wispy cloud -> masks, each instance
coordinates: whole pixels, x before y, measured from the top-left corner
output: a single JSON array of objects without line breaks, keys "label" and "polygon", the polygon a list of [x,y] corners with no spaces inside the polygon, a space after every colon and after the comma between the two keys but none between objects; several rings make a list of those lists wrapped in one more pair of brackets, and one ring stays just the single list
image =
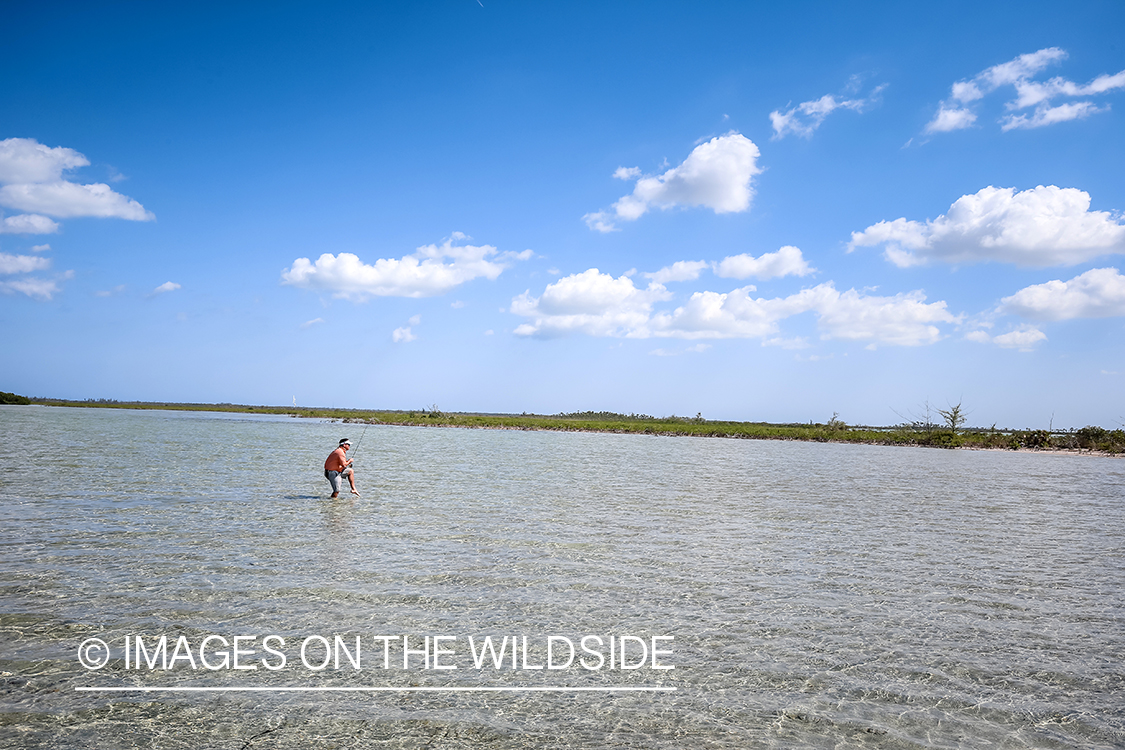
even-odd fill
[{"label": "wispy cloud", "polygon": [[0,280],[0,293],[18,293],[44,300],[50,300],[59,289],[57,281],[33,277],[24,279],[10,280]]},{"label": "wispy cloud", "polygon": [[[43,300],[50,300],[59,290],[58,282],[73,277],[73,271],[67,271],[56,275],[54,279],[31,276],[25,276],[21,278],[0,280],[0,292],[7,294],[17,293]],[[0,276],[16,276],[50,270],[52,263],[51,259],[40,254],[32,255],[16,255],[0,252]],[[49,246],[42,246],[32,250],[50,250]]]},{"label": "wispy cloud", "polygon": [[181,285],[172,281],[168,281],[156,287],[150,294],[150,296],[154,296],[181,289]]},{"label": "wispy cloud", "polygon": [[396,328],[392,333],[392,339],[394,343],[407,343],[417,340],[418,337],[413,333],[412,328],[420,324],[421,320],[421,315],[414,315],[408,321],[408,325],[403,327]]},{"label": "wispy cloud", "polygon": [[[803,102],[784,111],[778,110],[771,112],[769,116],[774,132],[772,139],[777,140],[791,134],[809,139],[830,114],[841,109],[859,113],[879,103],[882,91],[887,87],[885,83],[874,88],[868,96],[859,98],[845,98],[847,94],[839,96],[827,94],[817,99]],[[848,93],[853,93],[858,87],[859,77],[853,77]]]},{"label": "wispy cloud", "polygon": [[702,353],[713,347],[711,344],[703,343],[699,343],[685,348],[672,350],[659,348],[649,351],[649,355],[666,357],[669,356],[678,356],[683,354]]},{"label": "wispy cloud", "polygon": [[[941,102],[937,111],[923,131],[928,134],[954,131],[971,127],[977,120],[976,103],[998,89],[1008,86],[1014,86],[1016,97],[1005,104],[1009,113],[1000,119],[1001,130],[1006,132],[1015,129],[1031,129],[1083,118],[1110,109],[1108,104],[1100,106],[1089,100],[1052,105],[1051,100],[1063,97],[1075,98],[1099,96],[1125,87],[1125,72],[1100,75],[1086,84],[1078,84],[1059,76],[1045,81],[1032,80],[1042,71],[1067,59],[1068,53],[1057,46],[1018,56],[1009,62],[987,68],[972,78],[952,84],[950,97]],[[1034,111],[1030,114],[1018,112],[1033,107]]]}]

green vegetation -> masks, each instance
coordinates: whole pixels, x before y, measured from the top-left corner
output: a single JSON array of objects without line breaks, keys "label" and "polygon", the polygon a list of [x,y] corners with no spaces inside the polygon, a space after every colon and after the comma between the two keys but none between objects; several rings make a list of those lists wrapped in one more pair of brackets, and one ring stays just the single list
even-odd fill
[{"label": "green vegetation", "polygon": [[30,399],[13,393],[5,392],[0,391],[0,404],[6,404],[27,405],[32,403]]},{"label": "green vegetation", "polygon": [[188,410],[271,414],[339,420],[346,423],[359,423],[499,429],[581,431],[759,439],[770,439],[987,449],[1087,450],[1113,454],[1125,453],[1125,431],[1091,426],[1068,431],[1018,430],[964,427],[965,414],[960,403],[938,413],[946,424],[938,426],[927,417],[891,427],[852,426],[844,423],[835,412],[827,423],[785,424],[707,420],[699,413],[695,417],[659,416],[590,411],[551,415],[450,413],[439,410],[437,406],[411,411],[395,411],[222,404],[191,404],[113,401],[104,399],[80,401],[34,398],[29,402],[43,405],[112,408]]},{"label": "green vegetation", "polygon": [[956,434],[959,428],[965,424],[967,416],[963,410],[960,400],[958,404],[951,406],[946,410],[937,409],[937,412],[943,419],[947,428],[951,433]]},{"label": "green vegetation", "polygon": [[[297,409],[290,407],[242,405],[227,403],[214,404],[194,403],[148,402],[119,401],[114,399],[99,399],[71,400],[31,397],[27,403],[50,406],[102,408],[119,408],[132,409],[225,412],[273,414],[301,416],[322,416],[318,414],[302,413],[321,410]],[[329,410],[336,412],[345,412],[348,410]]]}]

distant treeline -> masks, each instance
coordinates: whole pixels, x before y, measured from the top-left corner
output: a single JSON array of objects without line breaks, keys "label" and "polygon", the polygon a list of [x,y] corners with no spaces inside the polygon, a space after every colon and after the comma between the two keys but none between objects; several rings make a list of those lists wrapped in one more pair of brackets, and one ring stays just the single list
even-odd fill
[{"label": "distant treeline", "polygon": [[784,424],[706,420],[699,413],[694,417],[655,417],[651,415],[593,411],[540,415],[524,413],[519,415],[441,412],[436,406],[427,409],[400,411],[219,404],[196,404],[149,402],[123,402],[102,399],[81,401],[38,398],[9,403],[31,403],[54,406],[211,411],[286,415],[339,420],[349,423],[531,430],[580,431],[758,439],[772,439],[900,445],[915,445],[948,448],[1058,449],[1089,450],[1112,454],[1125,453],[1125,431],[1092,426],[1071,430],[972,428],[949,426],[912,422],[887,427],[849,426],[835,416],[826,423],[792,423]]},{"label": "distant treeline", "polygon": [[32,403],[31,400],[26,397],[12,393],[0,391],[0,404],[8,404],[27,405]]}]

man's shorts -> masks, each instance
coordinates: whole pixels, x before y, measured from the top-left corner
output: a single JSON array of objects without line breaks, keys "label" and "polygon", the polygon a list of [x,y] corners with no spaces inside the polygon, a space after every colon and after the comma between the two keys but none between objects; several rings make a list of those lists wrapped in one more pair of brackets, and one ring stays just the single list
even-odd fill
[{"label": "man's shorts", "polygon": [[341,472],[326,470],[324,473],[326,478],[330,483],[334,494],[339,494],[341,487],[341,478],[348,475],[353,471],[350,467]]}]

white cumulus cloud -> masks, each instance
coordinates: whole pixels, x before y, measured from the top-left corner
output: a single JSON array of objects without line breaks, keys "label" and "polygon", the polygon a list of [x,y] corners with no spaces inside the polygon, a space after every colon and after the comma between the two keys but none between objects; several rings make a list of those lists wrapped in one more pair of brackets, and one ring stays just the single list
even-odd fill
[{"label": "white cumulus cloud", "polygon": [[829,282],[786,297],[755,299],[753,285],[724,293],[704,291],[694,293],[685,304],[671,311],[653,311],[654,304],[670,300],[671,296],[663,286],[655,283],[641,290],[626,276],[615,278],[594,268],[550,284],[539,299],[526,292],[512,301],[511,312],[532,319],[514,330],[519,335],[556,336],[574,332],[599,337],[707,339],[771,337],[768,343],[778,343],[779,321],[806,312],[816,313],[822,338],[867,341],[871,343],[912,346],[934,343],[943,335],[937,323],[958,323],[962,319],[947,310],[945,301],[927,303],[921,290],[889,297],[866,295],[853,289],[841,293]]},{"label": "white cumulus cloud", "polygon": [[884,245],[886,258],[899,267],[920,265],[935,260],[953,263],[996,261],[1032,267],[1078,264],[1100,256],[1125,252],[1125,228],[1114,215],[1103,211],[1090,211],[1090,194],[1078,189],[1043,186],[1020,192],[1014,189],[989,186],[973,194],[960,197],[945,214],[925,223],[901,218],[877,223],[860,232],[853,232],[848,247],[849,252],[858,247]]},{"label": "white cumulus cloud", "polygon": [[[1015,87],[1016,97],[1005,105],[1010,112],[999,120],[1002,131],[1036,128],[1086,117],[1109,109],[1109,105],[1099,106],[1088,100],[1051,106],[1051,100],[1060,97],[1089,97],[1101,95],[1125,87],[1125,71],[1098,76],[1087,84],[1078,84],[1060,77],[1038,82],[1032,79],[1049,66],[1065,60],[1069,55],[1060,48],[1052,47],[1019,56],[1008,62],[988,68],[970,79],[956,82],[952,85],[950,97],[940,104],[937,112],[925,128],[926,133],[946,132],[967,128],[978,119],[972,108],[973,104],[1001,87],[1010,86]],[[1030,115],[1017,112],[1032,107],[1036,108]]]},{"label": "white cumulus cloud", "polygon": [[633,192],[614,203],[612,209],[586,214],[583,218],[591,229],[603,232],[616,231],[616,221],[635,221],[654,207],[664,210],[680,206],[709,208],[718,214],[747,211],[754,193],[751,184],[753,177],[761,171],[757,164],[760,153],[758,147],[745,136],[733,132],[712,139],[697,146],[683,163],[658,175],[641,176],[636,168],[619,168],[613,175],[620,179],[637,179]]},{"label": "white cumulus cloud", "polygon": [[180,284],[174,282],[168,281],[156,287],[151,294],[156,295],[174,291],[182,288]]},{"label": "white cumulus cloud", "polygon": [[1026,328],[999,335],[993,338],[993,343],[1005,348],[1015,348],[1021,351],[1031,351],[1033,346],[1038,343],[1047,339],[1046,334],[1035,328]]},{"label": "white cumulus cloud", "polygon": [[61,218],[89,217],[118,218],[137,221],[147,221],[156,218],[139,203],[114,191],[107,185],[100,183],[83,185],[65,181],[49,183],[23,184],[11,184],[0,187],[0,205],[19,210],[33,212]]},{"label": "white cumulus cloud", "polygon": [[513,299],[510,312],[532,320],[515,328],[516,335],[551,337],[573,332],[583,333],[593,336],[618,336],[647,338],[645,327],[655,302],[666,300],[672,297],[662,285],[653,282],[647,289],[638,289],[628,276],[614,277],[593,267],[584,272],[564,277],[546,287],[539,298],[531,297],[530,290]]},{"label": "white cumulus cloud", "polygon": [[961,318],[948,312],[945,301],[926,303],[924,293],[920,291],[898,294],[892,297],[872,296],[864,295],[852,289],[840,294],[829,283],[813,288],[817,298],[816,305],[822,337],[849,340],[866,340],[894,345],[911,346],[936,343],[943,335],[935,323],[957,323]]},{"label": "white cumulus cloud", "polygon": [[799,248],[792,246],[784,246],[774,253],[766,253],[756,258],[747,254],[728,256],[715,266],[715,274],[721,277],[741,279],[752,278],[767,279],[792,275],[803,277],[816,271],[804,259]]},{"label": "white cumulus cloud", "polygon": [[776,333],[778,321],[808,309],[790,298],[756,299],[751,294],[756,290],[752,285],[725,293],[706,291],[694,293],[686,304],[672,311],[657,314],[652,321],[652,329],[662,336],[692,339],[747,338],[762,337]]},{"label": "white cumulus cloud", "polygon": [[59,181],[64,171],[89,165],[88,158],[73,149],[62,147],[50,148],[33,139],[21,138],[10,138],[0,141],[0,183],[45,183]]},{"label": "white cumulus cloud", "polygon": [[80,184],[63,179],[63,172],[90,164],[86,157],[71,148],[50,148],[28,138],[10,138],[0,142],[0,205],[31,214],[4,219],[4,232],[47,233],[57,231],[58,225],[45,217],[50,216],[58,218],[90,217],[117,218],[138,221],[152,220],[156,217],[136,201],[114,191],[103,183]]},{"label": "white cumulus cloud", "polygon": [[407,343],[416,340],[417,336],[412,333],[411,327],[410,326],[396,328],[392,333],[392,339],[394,343]]},{"label": "white cumulus cloud", "polygon": [[15,255],[0,252],[0,274],[9,274],[26,273],[48,269],[51,264],[50,259],[41,256]]},{"label": "white cumulus cloud", "polygon": [[702,270],[710,265],[704,261],[678,261],[656,272],[642,274],[647,278],[658,284],[665,284],[669,282],[678,282],[694,280],[698,278]]},{"label": "white cumulus cloud", "polygon": [[926,127],[926,132],[947,132],[966,128],[971,126],[977,119],[976,114],[969,109],[955,106],[949,106],[943,104],[934,118]]},{"label": "white cumulus cloud", "polygon": [[979,343],[992,343],[1003,348],[1013,348],[1023,352],[1033,351],[1034,346],[1040,342],[1047,340],[1047,336],[1037,328],[1031,327],[1022,327],[1009,333],[998,335],[994,337],[982,330],[973,331],[965,335],[965,339]]},{"label": "white cumulus cloud", "polygon": [[476,278],[496,279],[512,260],[526,260],[532,256],[532,251],[499,253],[494,246],[454,245],[468,237],[456,231],[440,245],[433,244],[419,247],[415,252],[398,259],[379,259],[368,265],[352,253],[322,254],[314,264],[307,258],[298,258],[282,274],[282,283],[331,293],[338,298],[363,300],[369,296],[427,297],[439,295]]},{"label": "white cumulus cloud", "polygon": [[1068,281],[1054,280],[1024,288],[1012,295],[1001,300],[1000,311],[1035,320],[1062,320],[1080,318],[1095,318],[1125,316],[1125,277],[1115,268],[1101,268],[1088,271]]},{"label": "white cumulus cloud", "polygon": [[16,216],[6,217],[0,222],[0,234],[45,234],[56,233],[61,225],[45,216],[34,214],[21,214]]},{"label": "white cumulus cloud", "polygon": [[961,319],[948,311],[945,302],[926,303],[924,294],[919,291],[887,297],[864,295],[853,289],[841,293],[829,282],[783,298],[755,299],[750,294],[754,287],[737,289],[729,293],[702,292],[694,293],[688,303],[670,313],[656,315],[651,326],[660,335],[687,338],[752,338],[772,336],[778,332],[778,323],[783,319],[806,312],[815,312],[822,339],[859,340],[885,344],[911,346],[935,343],[943,336],[936,323],[956,323]]}]

